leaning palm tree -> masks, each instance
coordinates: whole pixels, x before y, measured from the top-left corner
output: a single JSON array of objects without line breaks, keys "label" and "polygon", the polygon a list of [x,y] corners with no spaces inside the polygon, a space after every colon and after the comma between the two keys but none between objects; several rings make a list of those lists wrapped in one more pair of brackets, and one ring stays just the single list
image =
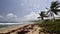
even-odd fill
[{"label": "leaning palm tree", "polygon": [[[55,17],[54,14],[57,15],[58,15],[58,12],[60,12],[60,9],[58,9],[60,6],[60,2],[56,1],[52,1],[51,4],[51,5],[47,13],[47,14],[50,13],[49,15],[52,17],[53,17],[53,21],[55,21]],[[48,8],[47,7],[47,9],[48,9]]]},{"label": "leaning palm tree", "polygon": [[41,16],[37,17],[42,19],[40,20],[44,20],[44,17],[48,17],[45,13],[44,11],[40,11],[42,12],[38,14]]}]

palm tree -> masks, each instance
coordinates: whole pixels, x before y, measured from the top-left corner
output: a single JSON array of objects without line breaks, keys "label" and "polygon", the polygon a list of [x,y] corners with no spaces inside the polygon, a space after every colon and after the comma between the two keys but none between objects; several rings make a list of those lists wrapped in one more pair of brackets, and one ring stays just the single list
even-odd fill
[{"label": "palm tree", "polygon": [[44,20],[44,17],[49,17],[47,16],[46,15],[44,11],[40,11],[42,12],[38,14],[41,16],[37,17],[42,19],[40,20]]},{"label": "palm tree", "polygon": [[[55,21],[55,17],[54,14],[57,15],[58,15],[58,12],[60,12],[60,9],[57,9],[60,7],[60,3],[57,1],[53,1],[52,0],[51,5],[48,11],[47,10],[47,14],[50,13],[49,15],[52,17],[53,17],[53,21]],[[47,7],[46,9],[48,9]]]}]

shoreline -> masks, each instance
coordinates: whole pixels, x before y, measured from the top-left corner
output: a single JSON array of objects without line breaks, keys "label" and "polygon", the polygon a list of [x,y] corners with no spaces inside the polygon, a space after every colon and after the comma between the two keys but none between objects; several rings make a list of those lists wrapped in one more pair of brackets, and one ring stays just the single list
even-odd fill
[{"label": "shoreline", "polygon": [[0,29],[0,34],[2,33],[6,33],[10,32],[14,30],[16,30],[25,26],[26,25],[16,25],[18,26],[13,26],[6,28]]},{"label": "shoreline", "polygon": [[34,24],[36,22],[31,22],[27,23],[29,22],[25,23],[27,22],[23,22],[21,23],[0,23],[0,29],[9,27],[14,26],[23,25]]},{"label": "shoreline", "polygon": [[9,32],[13,30],[18,30],[16,29],[23,28],[24,26],[31,25],[29,24],[19,24],[21,25],[10,26],[6,28],[2,28],[0,29],[0,33],[5,33]]},{"label": "shoreline", "polygon": [[0,29],[0,34],[51,34],[49,32],[45,32],[42,27],[41,27],[37,24],[27,24],[23,25],[19,25],[10,27],[4,29]]},{"label": "shoreline", "polygon": [[38,34],[40,29],[41,29],[38,25],[34,24],[28,24],[24,25],[19,25],[14,27],[10,27],[5,29],[1,29],[0,32],[0,34],[27,34],[25,33],[30,34]]}]

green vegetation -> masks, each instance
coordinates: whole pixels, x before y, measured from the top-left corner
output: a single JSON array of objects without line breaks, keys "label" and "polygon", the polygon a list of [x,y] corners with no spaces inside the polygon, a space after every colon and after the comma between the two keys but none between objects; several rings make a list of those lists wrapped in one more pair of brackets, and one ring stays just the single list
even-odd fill
[{"label": "green vegetation", "polygon": [[60,18],[58,21],[58,19],[54,22],[52,22],[52,20],[45,21],[41,23],[41,22],[38,23],[40,27],[44,27],[43,30],[43,31],[51,33],[58,33],[56,34],[60,33]]},{"label": "green vegetation", "polygon": [[[43,10],[39,15],[41,15],[37,18],[41,18],[40,22],[39,20],[37,24],[41,27],[43,27],[43,31],[46,32],[48,32],[52,34],[53,33],[59,34],[60,32],[60,19],[55,19],[54,13],[56,15],[58,15],[58,12],[60,12],[60,9],[58,9],[60,6],[60,2],[56,1],[52,1],[51,4],[50,8],[49,9],[47,8],[48,9],[47,13],[44,14]],[[49,19],[47,20],[48,19],[44,20],[45,15],[46,16],[49,17],[49,16],[53,17],[53,19]],[[42,22],[42,20],[43,20],[43,21]]]},{"label": "green vegetation", "polygon": [[41,20],[44,20],[44,17],[48,17],[45,13],[44,11],[40,11],[42,12],[38,14],[41,16],[37,18],[41,18]]},{"label": "green vegetation", "polygon": [[51,4],[50,8],[48,9],[47,14],[50,13],[49,15],[52,17],[53,17],[53,21],[55,21],[55,17],[54,14],[57,15],[58,15],[58,12],[60,12],[60,9],[58,9],[60,6],[60,2],[56,1],[52,1]]}]

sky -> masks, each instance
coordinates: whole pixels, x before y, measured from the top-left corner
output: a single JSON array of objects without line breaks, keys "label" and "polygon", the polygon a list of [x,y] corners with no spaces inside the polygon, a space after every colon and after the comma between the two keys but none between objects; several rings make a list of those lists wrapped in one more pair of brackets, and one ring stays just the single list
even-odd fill
[{"label": "sky", "polygon": [[[0,21],[15,21],[28,20],[32,20],[37,19],[38,15],[39,17],[38,13],[42,10],[46,10],[46,8],[49,8],[50,4],[53,0],[0,0]],[[55,1],[56,0],[54,0],[54,1]],[[60,0],[59,0],[59,1],[60,1]]]}]

